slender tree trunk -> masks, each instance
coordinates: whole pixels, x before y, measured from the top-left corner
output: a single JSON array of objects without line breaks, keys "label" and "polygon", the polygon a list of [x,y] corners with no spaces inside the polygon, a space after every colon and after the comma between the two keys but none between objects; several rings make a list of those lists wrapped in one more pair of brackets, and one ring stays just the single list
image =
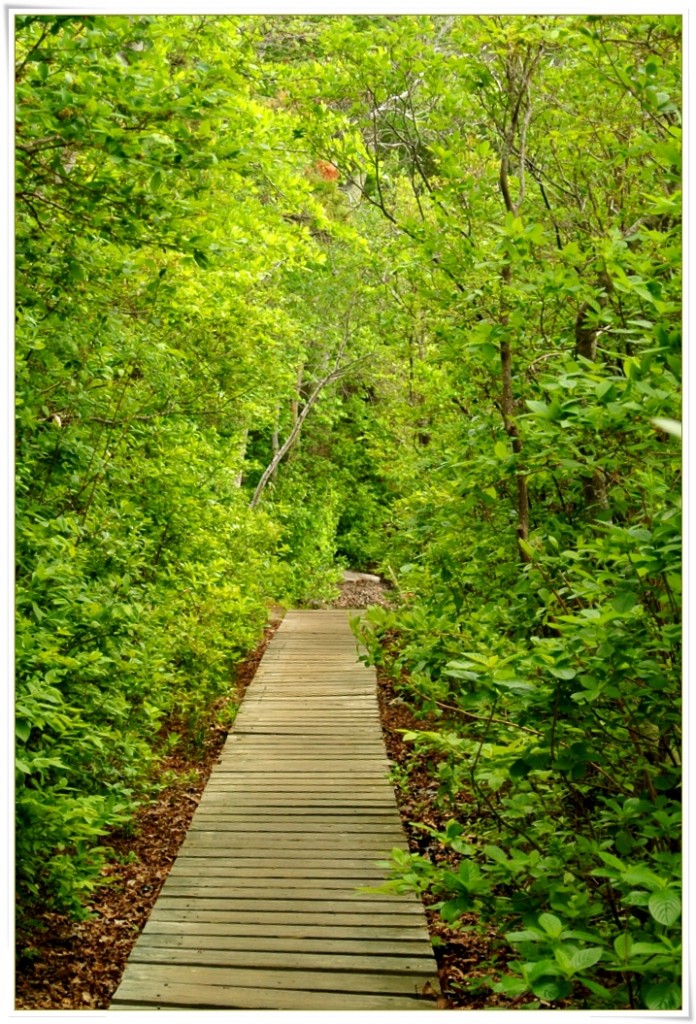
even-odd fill
[{"label": "slender tree trunk", "polygon": [[289,435],[274,455],[271,461],[260,478],[250,503],[251,510],[256,507],[266,486],[284,457],[298,439],[303,423],[320,396],[325,387],[341,377],[349,367],[345,366],[333,370],[320,380],[307,400],[303,408],[299,411]]},{"label": "slender tree trunk", "polygon": [[[276,419],[274,429],[272,433],[271,441],[272,459],[275,459],[280,449],[279,428],[280,412],[280,408],[278,405],[276,412]],[[274,483],[277,475],[277,464],[276,467],[272,472],[270,479]],[[293,422],[296,422],[296,416]]]},{"label": "slender tree trunk", "polygon": [[[541,53],[540,48],[534,51],[529,49],[523,58],[510,55],[506,70],[508,86],[508,105],[510,121],[504,132],[500,169],[499,183],[506,211],[516,217],[525,197],[525,177],[527,133],[532,111],[530,92],[530,82]],[[504,330],[500,348],[501,372],[501,411],[505,430],[510,440],[513,453],[518,459],[522,451],[522,443],[517,422],[513,388],[513,365],[511,344],[507,329],[509,324],[505,291],[511,286],[512,272],[510,261],[507,257],[501,271],[502,293],[500,322]],[[521,560],[527,563],[530,559],[521,542],[527,543],[529,534],[529,499],[527,477],[518,464],[515,473],[517,497],[517,521],[516,532]],[[517,140],[517,175],[518,188],[516,202],[512,197],[509,178],[510,159]]]},{"label": "slender tree trunk", "polygon": [[[245,427],[240,445],[240,461],[243,468],[248,438],[249,429]],[[234,483],[237,488],[241,488],[243,481],[243,469],[241,467],[235,478]]]},{"label": "slender tree trunk", "polygon": [[[513,389],[513,366],[511,345],[508,337],[504,335],[500,347],[502,393],[501,398],[501,409],[505,431],[510,439],[512,450],[517,458],[522,452],[522,444],[516,419]],[[527,479],[526,474],[518,467],[515,474],[517,497],[517,524],[516,531],[520,555],[523,562],[529,562],[529,557],[519,541],[527,542],[529,535],[529,503]],[[511,278],[511,269],[508,262],[502,268],[502,279],[504,287],[509,286]],[[503,328],[507,327],[507,316],[505,313],[502,318]]]},{"label": "slender tree trunk", "polygon": [[[575,327],[576,354],[592,362],[596,361],[598,340],[602,330],[588,321],[589,303],[585,302],[581,306],[576,318]],[[583,489],[585,501],[588,510],[596,509],[609,510],[605,473],[596,465],[591,472],[583,475]],[[603,270],[595,284],[600,287],[604,290],[597,298],[598,303],[602,308],[607,305],[613,286],[609,273]]]}]

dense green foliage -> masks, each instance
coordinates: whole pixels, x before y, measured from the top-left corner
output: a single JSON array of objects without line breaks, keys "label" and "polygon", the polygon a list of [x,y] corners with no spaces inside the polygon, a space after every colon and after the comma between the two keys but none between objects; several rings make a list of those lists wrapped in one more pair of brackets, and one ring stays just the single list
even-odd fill
[{"label": "dense green foliage", "polygon": [[671,16],[589,17],[26,17],[17,21],[17,566],[18,864],[23,900],[41,895],[74,910],[99,873],[98,835],[126,818],[151,785],[159,725],[175,716],[192,733],[260,632],[271,601],[308,602],[329,594],[337,559],[381,571],[396,584],[397,607],[372,611],[360,628],[373,661],[387,665],[410,704],[441,719],[443,729],[412,732],[414,761],[433,759],[449,827],[435,838],[462,857],[458,873],[415,855],[397,859],[393,884],[438,893],[444,918],[497,928],[511,954],[508,971],[490,983],[505,997],[588,1007],[670,1009],[680,1006],[680,324],[680,18]]}]

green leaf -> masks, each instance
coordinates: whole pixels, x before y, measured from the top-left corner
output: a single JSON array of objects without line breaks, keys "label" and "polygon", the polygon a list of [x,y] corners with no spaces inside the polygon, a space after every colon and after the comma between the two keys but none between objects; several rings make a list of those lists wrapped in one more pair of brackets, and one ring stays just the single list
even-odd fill
[{"label": "green leaf", "polygon": [[527,556],[531,561],[535,561],[535,554],[534,550],[528,542],[518,537],[518,543],[520,548]]},{"label": "green leaf", "polygon": [[638,596],[634,593],[629,591],[625,591],[616,594],[612,601],[612,605],[616,611],[622,613],[630,611],[638,602]]},{"label": "green leaf", "polygon": [[15,729],[16,735],[22,742],[26,742],[29,738],[31,731],[31,725],[28,721],[21,719],[17,719],[15,723]]},{"label": "green leaf", "polygon": [[564,974],[569,976],[573,974],[572,957],[575,951],[566,947],[558,947],[554,949],[554,957],[561,968]]},{"label": "green leaf", "polygon": [[465,913],[474,908],[474,902],[468,895],[461,895],[455,899],[447,901],[441,907],[440,912],[442,919],[448,923],[452,923],[456,921]]},{"label": "green leaf", "polygon": [[669,953],[665,945],[652,942],[638,942],[633,945],[631,952],[631,956],[647,956],[664,955]]},{"label": "green leaf", "polygon": [[549,411],[549,406],[544,402],[533,400],[526,400],[525,403],[530,410],[532,412],[544,418],[550,418]]},{"label": "green leaf", "polygon": [[626,870],[626,864],[614,855],[605,851],[600,851],[599,855],[601,859],[607,866],[612,867],[617,871],[621,873]]},{"label": "green leaf", "polygon": [[682,993],[679,986],[670,982],[662,982],[649,986],[643,993],[643,998],[647,1009],[652,1010],[676,1010],[682,1007]]},{"label": "green leaf", "polygon": [[524,979],[513,975],[504,975],[494,987],[495,991],[513,998],[523,994],[528,991],[528,984]]},{"label": "green leaf", "polygon": [[552,675],[557,678],[563,680],[570,680],[576,677],[577,673],[576,669],[568,667],[560,667],[562,668],[551,667],[549,670]]},{"label": "green leaf", "polygon": [[644,864],[638,864],[622,871],[621,874],[622,881],[631,886],[642,886],[651,890],[663,890],[667,888],[667,882],[658,876]]},{"label": "green leaf", "polygon": [[681,914],[681,900],[677,892],[672,889],[665,889],[652,894],[648,903],[648,908],[653,919],[664,926],[671,926],[677,921]]},{"label": "green leaf", "polygon": [[604,986],[589,978],[583,978],[581,983],[594,994],[605,1000],[608,1005],[612,1004],[614,997],[611,991]]},{"label": "green leaf", "polygon": [[571,985],[566,981],[560,978],[551,978],[543,977],[532,983],[531,987],[533,992],[537,997],[545,1002],[551,1003],[564,998],[571,992]]},{"label": "green leaf", "polygon": [[552,914],[548,913],[543,913],[538,917],[538,922],[541,927],[552,939],[559,939],[563,930],[563,925],[559,918]]},{"label": "green leaf", "polygon": [[522,931],[505,933],[504,937],[509,943],[530,942],[535,942],[546,941],[546,937],[540,931],[536,930],[527,929]]},{"label": "green leaf", "polygon": [[613,944],[614,950],[621,961],[627,962],[631,954],[633,942],[630,933],[624,932],[617,936]]},{"label": "green leaf", "polygon": [[575,972],[586,970],[594,965],[602,958],[604,951],[601,947],[586,947],[575,952],[572,957],[571,962],[571,966]]}]

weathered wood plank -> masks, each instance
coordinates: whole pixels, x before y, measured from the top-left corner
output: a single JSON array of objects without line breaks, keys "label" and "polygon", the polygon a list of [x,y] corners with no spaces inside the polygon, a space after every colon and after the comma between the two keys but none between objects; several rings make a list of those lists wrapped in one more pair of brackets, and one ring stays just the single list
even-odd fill
[{"label": "weathered wood plank", "polygon": [[256,891],[264,887],[267,894],[279,891],[318,891],[320,886],[325,898],[329,898],[332,891],[358,891],[366,887],[379,887],[384,878],[376,873],[371,877],[365,877],[354,872],[351,874],[309,877],[303,877],[297,870],[295,875],[284,875],[272,870],[261,871],[256,877],[251,871],[238,870],[236,873],[220,874],[217,867],[193,875],[189,873],[170,874],[165,884],[168,892],[210,888],[214,893],[226,886],[234,886],[240,895],[245,895],[249,889]]},{"label": "weathered wood plank", "polygon": [[421,905],[394,898],[390,899],[380,895],[369,896],[365,895],[336,898],[332,892],[327,899],[327,894],[310,897],[300,891],[294,899],[288,890],[273,899],[269,894],[262,892],[258,898],[246,898],[238,892],[230,896],[209,898],[204,896],[174,895],[169,891],[162,891],[156,904],[163,910],[170,909],[180,911],[192,910],[198,912],[205,910],[262,914],[288,913],[299,914],[321,914],[329,917],[344,914],[378,914],[383,917],[413,915],[420,919],[422,912]]},{"label": "weathered wood plank", "polygon": [[[128,983],[123,986],[124,1001],[119,1000],[112,1003],[113,1010],[150,1010],[157,1009],[176,1010],[207,1009],[286,1010],[345,1011],[423,1010],[432,1007],[433,1003],[423,998],[400,995],[367,995],[356,993],[345,995],[339,993],[308,991],[275,991],[270,993],[264,988],[246,988],[195,986],[170,983],[163,986]],[[131,994],[131,1000],[125,1002]]]},{"label": "weathered wood plank", "polygon": [[267,874],[278,874],[279,876],[317,878],[323,877],[340,878],[344,876],[371,879],[384,877],[384,870],[368,859],[360,858],[350,859],[346,857],[338,859],[332,856],[328,858],[306,857],[299,863],[279,857],[273,853],[262,852],[248,856],[234,854],[217,858],[218,864],[213,863],[215,858],[180,854],[172,868],[169,877],[175,877],[178,872],[197,875],[208,872],[217,872],[221,878],[228,874],[242,878],[248,873],[255,877],[263,877]]},{"label": "weathered wood plank", "polygon": [[385,774],[380,770],[369,771],[364,769],[343,770],[324,768],[320,776],[314,771],[293,770],[281,771],[270,771],[260,768],[254,770],[250,768],[244,772],[224,771],[217,772],[207,785],[229,786],[227,785],[253,786],[257,784],[273,784],[280,783],[285,786],[292,784],[303,789],[309,787],[343,785],[347,784],[372,787],[384,790]]},{"label": "weathered wood plank", "polygon": [[[281,808],[274,810],[264,810],[264,825],[274,826],[274,832],[279,826],[291,831],[297,831],[304,828],[312,832],[316,827],[337,826],[350,830],[362,831],[368,825],[388,826],[400,830],[401,822],[388,809],[365,813],[364,817],[355,813],[343,814],[317,814],[309,816],[301,813],[293,815]],[[204,809],[197,813],[195,820],[198,826],[206,822],[225,822],[231,825],[241,826],[245,824],[253,828],[257,824],[250,812],[231,808],[218,813]]]},{"label": "weathered wood plank", "polygon": [[308,880],[301,886],[286,884],[287,880],[277,880],[276,884],[269,883],[262,886],[239,887],[233,882],[227,885],[223,880],[216,884],[201,884],[190,881],[188,885],[172,884],[168,880],[161,891],[161,898],[196,900],[196,907],[202,902],[215,908],[218,903],[222,908],[232,901],[245,906],[253,901],[258,905],[270,902],[295,905],[299,902],[326,905],[339,910],[341,903],[371,902],[370,910],[379,902],[384,904],[390,912],[394,908],[400,910],[409,905],[419,914],[422,910],[420,902],[411,896],[388,897],[384,894],[365,892],[370,883],[360,882],[356,885],[335,886],[329,891],[315,880]]},{"label": "weathered wood plank", "polygon": [[271,926],[267,923],[252,921],[244,923],[230,921],[218,922],[191,920],[169,920],[150,917],[141,935],[163,935],[169,938],[181,935],[238,938],[258,938],[263,941],[273,942],[277,939],[293,939],[293,948],[297,948],[297,939],[324,942],[329,939],[337,939],[337,933],[341,939],[375,943],[375,948],[379,950],[394,941],[423,942],[429,946],[429,938],[424,923],[419,924],[410,918],[406,925],[387,923],[373,924],[362,918],[359,925],[342,924],[339,934],[334,925],[327,926],[303,921],[291,923],[275,923]]},{"label": "weathered wood plank", "polygon": [[[286,952],[298,954],[298,939],[294,937],[231,935],[227,934],[169,933],[143,932],[137,943],[137,948],[157,948],[169,950],[174,948],[206,950]],[[382,957],[418,956],[430,958],[432,954],[430,943],[421,937],[412,939],[366,938],[334,937],[319,937],[311,938],[302,936],[301,951],[323,954],[349,954],[371,955],[375,953]]]},{"label": "weathered wood plank", "polygon": [[[206,793],[243,791],[247,792],[269,790],[297,791],[309,793],[324,791],[341,791],[356,792],[356,779],[348,775],[334,778],[324,778],[315,776],[305,779],[294,777],[291,773],[279,774],[258,775],[254,778],[242,777],[232,774],[211,779],[206,788]],[[359,793],[365,792],[369,795],[384,793],[385,779],[376,777],[372,779],[359,779]]]},{"label": "weathered wood plank", "polygon": [[216,987],[256,987],[268,989],[295,990],[373,994],[415,994],[431,979],[432,975],[428,970],[407,972],[405,977],[397,973],[371,974],[367,973],[310,971],[293,971],[278,969],[260,969],[201,966],[186,966],[179,964],[147,964],[133,963],[130,967],[131,980],[162,985],[167,984],[208,985]]},{"label": "weathered wood plank", "polygon": [[[388,837],[384,838],[364,836],[356,837],[341,833],[330,836],[317,834],[310,837],[299,834],[283,835],[273,842],[274,852],[283,854],[296,853],[304,855],[315,850],[327,851],[327,857],[334,852],[339,841],[343,852],[349,852],[351,856],[359,852],[373,855],[375,860],[388,854],[391,849],[399,845],[399,840]],[[189,851],[213,847],[229,852],[241,849],[258,849],[258,839],[254,833],[246,833],[230,834],[229,838],[225,839],[225,833],[205,832],[194,830],[189,832],[182,849]]]},{"label": "weathered wood plank", "polygon": [[363,869],[338,867],[330,862],[330,866],[311,867],[311,875],[303,865],[292,867],[266,861],[259,863],[258,870],[251,859],[246,862],[237,860],[229,868],[224,861],[213,865],[204,858],[196,858],[197,867],[189,867],[187,863],[195,858],[179,858],[185,863],[170,872],[167,880],[168,884],[178,884],[180,879],[183,884],[196,883],[201,884],[225,884],[227,879],[235,880],[241,889],[250,884],[257,886],[265,883],[267,879],[294,885],[315,885],[318,880],[327,888],[341,888],[347,884],[362,885],[379,885],[384,879],[384,871],[376,867],[372,869],[363,863]]},{"label": "weathered wood plank", "polygon": [[230,950],[167,946],[166,948],[137,943],[131,954],[130,963],[179,964],[189,967],[194,966],[226,967],[240,969],[247,967],[255,970],[276,969],[299,971],[335,971],[366,974],[399,974],[419,975],[429,978],[432,974],[432,954],[420,957],[406,954],[395,957],[386,957],[378,954],[314,952],[307,951],[304,947],[301,951]]},{"label": "weathered wood plank", "polygon": [[277,833],[290,834],[299,833],[303,835],[326,834],[335,834],[344,835],[348,833],[356,835],[368,834],[390,836],[396,841],[402,839],[401,830],[398,824],[388,823],[336,821],[313,822],[307,821],[296,823],[286,821],[271,821],[267,819],[256,824],[252,821],[228,819],[220,817],[195,820],[190,827],[194,831],[213,831],[234,833],[252,831],[256,835],[267,833]]},{"label": "weathered wood plank", "polygon": [[[319,926],[332,928],[334,936],[339,930],[342,935],[346,926],[364,925],[365,913],[358,908],[354,908],[355,912],[339,911],[335,912],[323,911],[312,913],[308,911],[243,911],[236,909],[219,909],[213,910],[205,908],[196,909],[162,906],[158,900],[150,916],[150,920],[185,922],[227,923],[239,925],[254,925],[264,923],[268,930],[273,931],[278,925]],[[388,921],[395,926],[407,927],[410,923],[414,930],[422,933],[423,925],[418,915],[409,912],[389,914]],[[386,916],[379,914],[381,920],[387,920]]]},{"label": "weathered wood plank", "polygon": [[[233,846],[223,848],[217,843],[211,846],[199,843],[188,848],[185,839],[180,855],[187,857],[209,857],[229,859],[234,858],[252,860],[266,860],[281,864],[285,864],[299,860],[306,863],[312,859],[312,849],[301,846],[289,847],[280,847],[275,843],[269,851],[260,851],[257,845],[234,844]],[[373,864],[385,859],[385,854],[390,853],[391,847],[387,851],[381,850],[377,853],[372,850],[352,847],[349,849],[345,848],[332,855],[323,854],[323,864],[330,860],[332,864],[351,863],[361,860]],[[335,844],[328,849],[335,851]],[[315,853],[318,847],[313,847]]]},{"label": "weathered wood plank", "polygon": [[359,788],[345,784],[330,786],[312,785],[311,789],[291,785],[279,780],[275,787],[272,783],[264,784],[249,784],[245,787],[240,783],[233,783],[215,788],[205,792],[198,806],[237,805],[252,802],[261,808],[282,805],[283,801],[298,802],[303,796],[309,804],[338,806],[352,801],[359,805],[373,804],[385,807],[393,806],[381,786]]}]

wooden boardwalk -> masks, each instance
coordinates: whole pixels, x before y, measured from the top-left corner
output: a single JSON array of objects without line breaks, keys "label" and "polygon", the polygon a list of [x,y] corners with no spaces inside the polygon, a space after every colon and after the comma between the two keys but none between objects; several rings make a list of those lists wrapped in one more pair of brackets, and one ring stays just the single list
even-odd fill
[{"label": "wooden boardwalk", "polygon": [[407,848],[392,789],[386,777],[388,766],[379,721],[374,670],[361,665],[345,611],[289,612],[266,651],[198,807],[189,832],[143,932],[135,946],[110,1007],[114,1010],[236,1009],[291,1010],[431,1010],[438,977],[421,904],[416,897],[366,894],[359,887],[378,885],[385,872],[375,865],[395,846]]}]

